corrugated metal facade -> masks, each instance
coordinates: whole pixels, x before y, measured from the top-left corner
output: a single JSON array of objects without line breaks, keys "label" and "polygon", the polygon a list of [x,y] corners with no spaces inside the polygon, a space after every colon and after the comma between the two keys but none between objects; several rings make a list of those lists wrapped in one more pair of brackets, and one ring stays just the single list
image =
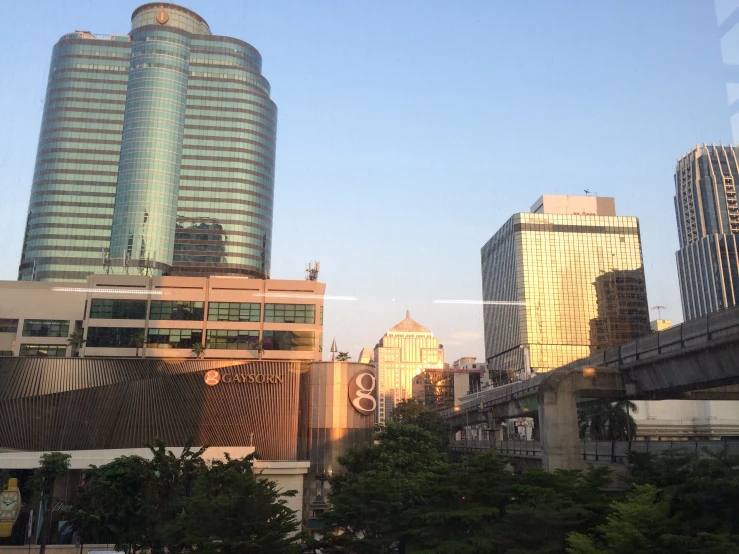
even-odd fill
[{"label": "corrugated metal facade", "polygon": [[[308,435],[307,418],[298,414],[308,412],[310,400],[301,390],[300,383],[307,380],[309,365],[297,362],[210,360],[180,360],[0,357],[0,448],[37,451],[136,448],[161,437],[168,446],[181,446],[191,439],[196,445],[247,446],[253,443],[260,458],[270,460],[288,460],[305,459]],[[234,382],[233,375],[273,375],[275,382]],[[216,368],[222,376],[231,376],[213,387],[204,382],[205,373]],[[299,430],[299,420],[306,429]]]}]

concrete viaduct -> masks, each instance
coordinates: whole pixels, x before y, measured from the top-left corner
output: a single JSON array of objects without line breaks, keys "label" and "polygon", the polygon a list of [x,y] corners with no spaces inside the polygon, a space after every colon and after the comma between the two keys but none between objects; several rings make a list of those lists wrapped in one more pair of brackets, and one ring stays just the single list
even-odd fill
[{"label": "concrete viaduct", "polygon": [[522,381],[468,395],[456,409],[441,413],[453,428],[482,423],[492,425],[495,421],[538,413],[542,464],[548,470],[580,468],[584,466],[578,430],[576,402],[580,398],[593,398],[653,400],[668,399],[739,399],[739,306],[712,314],[592,355],[547,373]]}]

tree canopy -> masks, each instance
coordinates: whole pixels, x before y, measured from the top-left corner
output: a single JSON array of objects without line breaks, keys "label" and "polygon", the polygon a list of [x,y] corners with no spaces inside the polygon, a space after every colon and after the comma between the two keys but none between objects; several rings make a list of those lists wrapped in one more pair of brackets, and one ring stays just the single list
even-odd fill
[{"label": "tree canopy", "polygon": [[99,467],[92,466],[78,492],[77,499],[66,515],[73,530],[86,542],[115,543],[117,549],[131,554],[148,550],[151,554],[197,552],[243,553],[272,552],[278,554],[294,552],[298,528],[296,516],[286,505],[285,497],[293,496],[296,491],[278,492],[274,483],[253,474],[251,457],[237,460],[215,461],[209,465],[201,458],[205,449],[194,451],[187,447],[177,457],[159,441],[151,450],[153,458],[149,460],[138,456],[123,456]]}]

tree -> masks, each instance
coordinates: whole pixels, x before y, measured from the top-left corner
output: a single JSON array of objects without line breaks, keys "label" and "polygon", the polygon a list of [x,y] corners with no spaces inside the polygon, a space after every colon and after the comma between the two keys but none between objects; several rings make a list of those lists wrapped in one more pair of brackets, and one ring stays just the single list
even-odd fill
[{"label": "tree", "polygon": [[265,349],[264,350],[263,341],[261,340],[257,340],[254,344],[254,348],[258,353],[258,359],[262,359],[263,353]]},{"label": "tree", "polygon": [[153,458],[148,460],[138,456],[122,456],[100,467],[92,467],[86,473],[85,481],[78,490],[78,497],[69,513],[70,526],[87,542],[103,539],[115,543],[118,550],[132,553],[148,548],[153,554],[166,552],[172,543],[178,543],[180,539],[171,535],[170,527],[182,509],[183,502],[191,494],[194,480],[207,469],[201,457],[205,448],[194,451],[187,445],[179,457],[166,449],[163,441],[156,441],[155,446],[149,446]]},{"label": "tree", "polygon": [[299,552],[296,535],[299,527],[295,514],[287,505],[285,498],[296,495],[296,491],[278,492],[277,487],[273,482],[255,475],[252,469],[252,456],[241,460],[232,460],[227,455],[226,462],[214,461],[208,471],[199,476],[195,482],[193,495],[184,502],[183,510],[173,525],[172,534],[179,537],[179,544],[171,547],[169,552],[196,551],[203,554],[243,554],[267,552],[277,554]]},{"label": "tree", "polygon": [[139,357],[139,349],[142,349],[146,343],[146,337],[142,331],[136,331],[131,337],[129,342],[129,346],[136,348],[136,352],[135,357]]},{"label": "tree", "polygon": [[342,362],[346,361],[350,361],[351,357],[348,352],[339,352],[336,356],[336,361]]},{"label": "tree", "polygon": [[337,460],[344,470],[331,476],[329,498],[332,508],[321,515],[329,531],[317,545],[323,552],[353,552],[360,554],[391,551],[392,545],[399,542],[404,549],[405,535],[414,523],[409,519],[409,510],[422,501],[424,494],[424,475],[440,464],[446,464],[446,456],[437,450],[435,437],[416,426],[390,422],[378,436],[377,444],[364,444],[353,447]]},{"label": "tree", "polygon": [[632,453],[629,458],[632,468],[632,477],[634,485],[651,484],[659,488],[662,495],[668,502],[670,515],[675,521],[670,533],[677,535],[695,537],[700,533],[723,535],[739,538],[739,512],[736,508],[739,503],[739,457],[727,456],[725,452],[712,455],[706,452],[699,456],[691,452],[667,452],[656,455]]},{"label": "tree", "polygon": [[624,502],[613,502],[607,521],[588,532],[578,531],[568,536],[569,552],[574,554],[638,552],[674,554],[687,553],[708,553],[739,552],[739,516],[735,507],[739,498],[739,458],[720,455],[697,456],[688,452],[667,451],[656,455],[630,452],[633,489]]},{"label": "tree", "polygon": [[416,425],[429,432],[438,438],[438,446],[442,451],[448,448],[450,432],[449,426],[439,413],[429,411],[423,402],[415,398],[410,398],[402,401],[398,403],[391,413],[390,420],[394,422]]},{"label": "tree", "polygon": [[29,484],[35,500],[39,501],[40,511],[43,516],[43,520],[40,539],[40,554],[45,554],[46,545],[51,533],[51,503],[54,497],[53,492],[56,478],[68,474],[71,455],[58,452],[44,453],[40,458],[39,467],[34,472]]},{"label": "tree", "polygon": [[429,411],[422,401],[416,398],[410,398],[398,402],[392,410],[390,416],[390,420],[397,423],[412,423],[416,421],[420,414]]},{"label": "tree", "polygon": [[613,403],[607,400],[600,400],[595,403],[578,410],[578,420],[581,439],[614,441],[633,440],[636,434],[636,423],[629,413],[638,411],[638,406],[628,400],[623,400]]},{"label": "tree", "polygon": [[195,342],[197,343],[194,343],[191,350],[196,357],[197,359],[201,359],[204,354],[205,350],[205,346],[200,342]]},{"label": "tree", "polygon": [[77,329],[68,336],[67,343],[71,347],[73,356],[77,355],[80,348],[84,345],[87,340],[83,338],[84,336],[84,329]]},{"label": "tree", "polygon": [[323,552],[352,552],[360,554],[395,552],[453,552],[457,554],[532,552],[563,552],[569,531],[586,532],[605,522],[612,496],[601,490],[610,481],[608,468],[596,468],[587,473],[576,471],[550,473],[536,469],[517,475],[506,470],[508,460],[492,452],[466,458],[459,463],[450,463],[433,435],[415,425],[390,422],[378,436],[378,443],[354,448],[339,460],[343,471],[331,478],[330,509],[322,515],[329,531],[315,546]]}]

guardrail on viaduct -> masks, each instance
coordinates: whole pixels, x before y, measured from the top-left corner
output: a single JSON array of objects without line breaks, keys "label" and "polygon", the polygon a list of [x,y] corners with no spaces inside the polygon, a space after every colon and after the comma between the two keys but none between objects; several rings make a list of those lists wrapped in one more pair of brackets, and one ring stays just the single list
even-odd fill
[{"label": "guardrail on viaduct", "polygon": [[[584,461],[628,464],[628,451],[654,454],[669,450],[680,450],[704,458],[711,455],[739,456],[739,440],[718,441],[714,440],[652,441],[580,441],[580,453]],[[450,441],[450,449],[454,452],[472,454],[487,451],[495,448],[498,455],[517,458],[542,459],[542,447],[540,441],[512,440],[495,441],[485,440],[466,440],[464,441]]]}]

